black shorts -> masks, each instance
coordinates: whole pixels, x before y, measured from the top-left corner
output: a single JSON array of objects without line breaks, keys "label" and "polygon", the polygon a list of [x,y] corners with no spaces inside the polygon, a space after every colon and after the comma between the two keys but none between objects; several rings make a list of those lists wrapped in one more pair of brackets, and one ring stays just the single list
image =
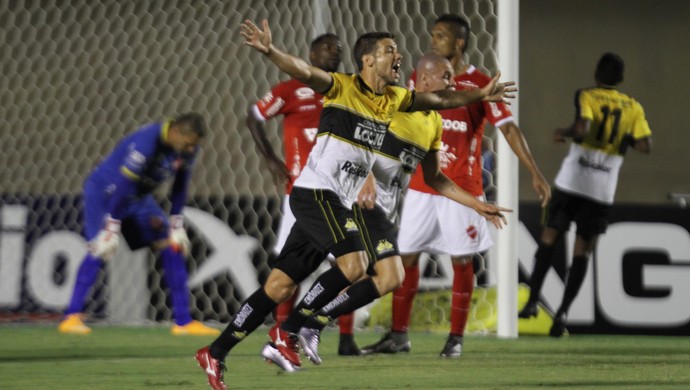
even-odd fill
[{"label": "black shorts", "polygon": [[398,232],[398,227],[387,218],[385,212],[378,206],[370,210],[366,209],[362,209],[355,205],[353,209],[356,215],[361,215],[364,221],[365,233],[365,243],[367,247],[367,253],[370,260],[369,263],[368,273],[373,275],[373,267],[375,262],[389,257],[395,256],[400,254],[397,240]]},{"label": "black shorts", "polygon": [[603,234],[606,230],[608,225],[608,217],[610,212],[611,206],[597,202],[581,196],[564,192],[558,189],[554,189],[553,194],[548,207],[548,217],[546,225],[561,232],[568,231],[571,221],[575,222],[577,227],[576,234],[588,240],[597,235]]},{"label": "black shorts", "polygon": [[363,221],[355,216],[354,212],[343,205],[337,195],[331,191],[307,189],[294,186],[290,196],[290,206],[296,220],[287,238],[284,246],[275,263],[275,267],[281,270],[298,283],[314,272],[330,252],[336,258],[349,253],[366,250]]}]

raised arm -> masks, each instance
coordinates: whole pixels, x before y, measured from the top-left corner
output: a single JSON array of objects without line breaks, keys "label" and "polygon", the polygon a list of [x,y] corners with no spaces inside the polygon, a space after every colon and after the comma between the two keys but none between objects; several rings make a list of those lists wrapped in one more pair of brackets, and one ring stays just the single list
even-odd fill
[{"label": "raised arm", "polygon": [[533,189],[538,196],[541,202],[541,207],[547,207],[551,194],[550,186],[545,178],[539,169],[529,148],[523,133],[517,125],[512,121],[504,124],[499,127],[509,145],[522,164],[528,169],[532,177],[532,185]]},{"label": "raised arm", "polygon": [[326,92],[330,87],[332,83],[332,77],[328,72],[310,65],[306,61],[282,51],[273,46],[271,32],[267,21],[265,18],[262,22],[263,31],[251,21],[247,20],[241,24],[241,29],[240,33],[245,39],[245,44],[264,54],[270,60],[280,68],[284,72],[306,84],[318,93]]},{"label": "raised arm", "polygon": [[438,110],[453,108],[467,105],[480,100],[509,103],[506,99],[514,98],[513,92],[517,91],[514,82],[499,83],[500,73],[499,71],[488,84],[481,88],[457,91],[453,90],[444,90],[433,92],[421,93],[417,93],[413,103],[409,111]]},{"label": "raised arm", "polygon": [[424,176],[425,183],[442,195],[456,202],[464,205],[473,209],[485,218],[496,227],[500,228],[508,222],[502,212],[509,212],[513,210],[504,208],[480,201],[457,185],[444,174],[442,173],[439,152],[432,152],[427,154],[421,163]]}]

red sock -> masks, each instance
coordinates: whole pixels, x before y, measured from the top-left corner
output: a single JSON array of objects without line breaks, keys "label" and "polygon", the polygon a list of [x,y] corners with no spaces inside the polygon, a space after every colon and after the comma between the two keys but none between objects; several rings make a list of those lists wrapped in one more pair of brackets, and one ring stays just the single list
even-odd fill
[{"label": "red sock", "polygon": [[297,288],[291,297],[286,300],[278,305],[274,310],[274,316],[275,320],[278,325],[282,324],[288,317],[292,311],[294,307],[297,298],[299,294],[299,288]]},{"label": "red sock", "polygon": [[419,283],[419,268],[417,264],[413,266],[404,266],[405,277],[401,287],[393,291],[392,314],[392,325],[391,330],[395,332],[407,332],[409,325],[411,312],[415,296],[417,292]]},{"label": "red sock", "polygon": [[462,336],[466,326],[470,309],[471,299],[474,286],[474,276],[473,263],[469,262],[465,264],[453,264],[454,276],[452,290],[451,317],[451,325],[450,334]]},{"label": "red sock", "polygon": [[353,335],[354,319],[354,312],[350,312],[339,316],[338,319],[339,328],[340,334],[346,334]]}]

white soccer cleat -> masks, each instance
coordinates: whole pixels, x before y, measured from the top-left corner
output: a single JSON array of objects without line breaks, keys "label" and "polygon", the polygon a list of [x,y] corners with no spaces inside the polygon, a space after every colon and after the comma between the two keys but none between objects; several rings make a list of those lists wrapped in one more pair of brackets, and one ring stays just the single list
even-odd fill
[{"label": "white soccer cleat", "polygon": [[320,343],[320,331],[317,329],[302,327],[297,335],[300,346],[304,352],[308,357],[313,364],[319,365],[323,362],[318,353],[318,347]]},{"label": "white soccer cleat", "polygon": [[294,366],[291,362],[286,359],[270,341],[264,345],[261,354],[267,362],[273,362],[286,372],[293,372],[298,371],[299,367]]}]

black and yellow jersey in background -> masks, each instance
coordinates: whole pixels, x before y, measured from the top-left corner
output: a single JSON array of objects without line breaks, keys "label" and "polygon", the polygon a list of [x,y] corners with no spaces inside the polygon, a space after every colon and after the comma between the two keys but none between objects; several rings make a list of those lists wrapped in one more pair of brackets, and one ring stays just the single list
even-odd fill
[{"label": "black and yellow jersey in background", "polygon": [[431,151],[438,151],[441,147],[441,139],[443,134],[442,119],[439,113],[435,111],[420,111],[411,113],[399,112],[395,113],[388,132],[378,153],[373,167],[373,171],[377,183],[376,204],[384,210],[388,219],[393,222],[397,219],[403,192],[408,188],[411,176],[415,171],[420,161]]},{"label": "black and yellow jersey in background", "polygon": [[316,143],[310,154],[306,165],[294,185],[300,187],[314,189],[326,189],[337,193],[346,207],[351,207],[363,185],[371,169],[375,159],[374,152],[381,148],[394,112],[405,111],[412,105],[414,93],[402,87],[388,86],[383,94],[377,94],[357,75],[331,73],[334,82],[324,94],[324,102]]},{"label": "black and yellow jersey in background", "polygon": [[557,187],[567,192],[577,194],[605,204],[613,204],[619,173],[627,147],[632,145],[635,141],[652,136],[642,107],[635,99],[612,88],[598,87],[579,90],[576,94],[575,104],[578,118],[590,121],[590,130],[581,140],[576,140],[571,144],[569,152],[562,164],[555,181]]}]

